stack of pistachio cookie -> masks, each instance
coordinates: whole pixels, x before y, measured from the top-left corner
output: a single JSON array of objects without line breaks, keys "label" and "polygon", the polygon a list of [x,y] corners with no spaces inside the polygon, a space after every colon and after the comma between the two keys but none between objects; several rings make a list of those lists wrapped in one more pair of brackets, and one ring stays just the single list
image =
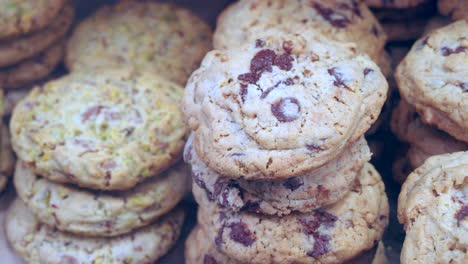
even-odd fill
[{"label": "stack of pistachio cookie", "polygon": [[7,236],[13,247],[29,263],[151,263],[166,253],[177,240],[184,218],[183,209],[174,209],[190,188],[189,173],[183,164],[176,164],[180,158],[184,144],[185,130],[178,104],[184,90],[179,85],[150,74],[121,69],[117,70],[107,69],[103,71],[80,71],[35,88],[14,110],[11,120],[12,144],[19,159],[14,176],[14,182],[19,198],[10,207],[6,222]]},{"label": "stack of pistachio cookie", "polygon": [[0,3],[0,86],[4,89],[19,88],[39,80],[43,79],[50,74],[63,58],[64,50],[64,37],[70,28],[74,18],[74,12],[71,0],[28,0],[24,1],[12,0],[5,0]]},{"label": "stack of pistachio cookie", "polygon": [[[320,4],[308,6],[308,11],[318,12],[317,18],[294,3],[299,1],[241,1],[228,9],[220,18],[215,36],[215,50],[206,55],[200,68],[193,73],[187,84],[182,105],[186,123],[192,131],[185,148],[184,160],[192,165],[193,193],[199,205],[198,224],[186,243],[186,263],[341,263],[352,259],[375,246],[382,236],[388,221],[388,204],[382,179],[369,162],[370,152],[363,135],[376,120],[386,97],[387,83],[378,66],[352,44],[339,42],[326,36],[326,26],[319,30],[300,30],[287,26],[287,20],[276,15],[287,9],[295,14],[308,15],[312,18],[301,23],[313,25],[329,25],[330,32],[345,34],[345,29],[333,27],[336,17],[329,15],[329,8]],[[241,38],[232,46],[218,46],[217,41],[234,36]],[[239,28],[234,22],[249,25],[259,25],[258,31],[251,33],[244,27]],[[283,21],[285,25],[276,27],[268,15],[276,21]],[[227,24],[231,20],[231,31],[218,28]],[[264,22],[272,22],[271,26],[262,27]],[[243,19],[233,19],[232,15],[237,15]],[[339,21],[347,25],[348,20]]]},{"label": "stack of pistachio cookie", "polygon": [[392,124],[392,129],[399,139],[407,143],[409,147],[394,164],[394,174],[398,182],[403,182],[408,174],[414,169],[422,165],[425,160],[431,156],[460,151],[468,150],[468,111],[468,44],[467,40],[468,34],[468,22],[464,19],[449,25],[432,31],[416,42],[405,58],[399,65],[395,75],[402,100],[393,113]]}]

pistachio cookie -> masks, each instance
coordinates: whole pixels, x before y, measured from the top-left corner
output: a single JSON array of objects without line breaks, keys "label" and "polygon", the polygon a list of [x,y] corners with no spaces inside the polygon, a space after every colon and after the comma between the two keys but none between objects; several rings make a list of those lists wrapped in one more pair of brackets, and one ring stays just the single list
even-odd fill
[{"label": "pistachio cookie", "polygon": [[187,123],[191,129],[195,131],[194,146],[199,157],[210,167],[219,173],[230,177],[261,180],[283,179],[302,174],[319,167],[336,158],[347,145],[358,140],[377,119],[387,94],[387,82],[377,66],[367,55],[357,53],[353,45],[346,45],[332,41],[319,35],[288,34],[277,30],[272,30],[256,40],[236,49],[216,50],[207,54],[201,66],[191,77],[187,85],[182,106]]},{"label": "pistachio cookie", "polygon": [[255,41],[259,33],[271,28],[281,28],[288,33],[310,32],[314,31],[324,35],[336,41],[345,42],[355,42],[357,49],[368,54],[374,61],[378,62],[385,45],[386,37],[378,21],[363,2],[357,1],[342,0],[324,1],[314,0],[310,1],[294,0],[241,0],[228,8],[219,16],[216,31],[214,35],[214,47],[218,49],[236,47],[246,42]]},{"label": "pistachio cookie", "polygon": [[400,93],[407,102],[415,107],[424,122],[447,132],[457,139],[468,142],[468,26],[468,21],[458,21],[447,26],[433,31],[415,43],[409,53],[396,69],[396,78]]},{"label": "pistachio cookie", "polygon": [[467,251],[468,243],[468,152],[458,152],[456,153],[448,154],[431,157],[420,167],[410,174],[403,186],[398,201],[398,219],[404,226],[406,233],[401,256],[401,263],[467,263],[468,259]]},{"label": "pistachio cookie", "polygon": [[77,72],[34,88],[29,95],[16,106],[11,119],[11,130],[13,147],[20,159],[28,163],[33,169],[35,173],[53,181],[74,183],[84,187],[103,190],[119,190],[128,189],[149,177],[157,175],[169,167],[181,157],[184,144],[184,136],[186,131],[178,105],[184,90],[178,85],[153,74],[132,71],[128,69],[102,69],[99,71]]},{"label": "pistachio cookie", "polygon": [[307,212],[336,202],[344,197],[350,190],[357,176],[366,162],[370,160],[371,153],[364,138],[362,138],[348,147],[334,160],[317,169],[302,175],[283,180],[269,181],[261,181],[233,180],[217,173],[204,164],[198,156],[192,145],[193,134],[187,142],[184,155],[185,161],[191,164],[194,183],[204,190],[211,201],[216,201],[220,206],[235,211],[246,211],[266,214],[285,215],[294,211]]},{"label": "pistachio cookie", "polygon": [[95,14],[81,22],[73,34],[68,43],[66,59],[66,65],[71,71],[94,67],[134,66],[138,70],[145,70],[162,76],[181,85],[185,85],[187,78],[198,66],[205,53],[211,49],[211,29],[207,24],[188,10],[169,4],[150,1],[124,1],[100,8]]},{"label": "pistachio cookie", "polygon": [[70,28],[74,19],[74,11],[72,3],[67,3],[60,12],[59,16],[46,28],[40,31],[14,39],[2,42],[0,42],[0,67],[10,66],[18,63],[26,59],[29,59],[34,57],[53,45],[63,38]]},{"label": "pistachio cookie", "polygon": [[375,242],[380,240],[387,225],[389,209],[383,183],[377,171],[368,162],[363,169],[351,191],[341,200],[335,204],[307,213],[294,213],[281,217],[275,217],[244,212],[238,213],[227,210],[208,200],[204,192],[197,185],[193,186],[194,195],[200,205],[198,215],[199,224],[204,228],[210,241],[215,244],[218,250],[227,256],[240,262],[261,263],[341,263],[351,259],[376,245]]},{"label": "pistachio cookie", "polygon": [[2,0],[0,4],[0,40],[3,40],[30,33],[34,31],[37,31],[45,27],[49,24],[58,16],[60,11],[67,1],[65,0]]},{"label": "pistachio cookie", "polygon": [[5,228],[8,239],[15,250],[29,263],[46,263],[50,264],[75,263],[152,263],[165,254],[175,243],[179,235],[184,219],[184,213],[182,209],[177,209],[150,225],[128,234],[112,238],[88,238],[64,233],[40,223],[38,220],[22,201],[16,199],[8,210]]},{"label": "pistachio cookie", "polygon": [[0,68],[0,87],[7,89],[23,87],[35,81],[41,80],[48,76],[62,60],[64,52],[64,45],[62,41],[45,50],[38,55],[30,59],[28,59],[17,64],[3,68]]},{"label": "pistachio cookie", "polygon": [[449,16],[453,19],[468,19],[468,1],[466,0],[438,0],[438,9],[440,13],[444,15]]},{"label": "pistachio cookie", "polygon": [[128,191],[107,193],[75,188],[67,185],[55,183],[36,175],[22,162],[18,162],[16,168],[14,182],[18,194],[40,221],[61,230],[81,235],[92,236],[114,236],[126,233],[137,228],[147,225],[171,210],[187,194],[191,187],[188,169],[183,164],[179,165],[157,177],[151,178]]}]

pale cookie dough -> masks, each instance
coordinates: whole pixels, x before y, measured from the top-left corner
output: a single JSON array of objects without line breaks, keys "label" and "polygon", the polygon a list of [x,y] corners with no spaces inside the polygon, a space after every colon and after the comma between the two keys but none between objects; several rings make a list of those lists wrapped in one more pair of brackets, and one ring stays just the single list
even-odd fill
[{"label": "pale cookie dough", "polygon": [[74,183],[84,187],[103,190],[119,190],[128,189],[152,176],[156,176],[180,159],[185,141],[184,137],[186,130],[183,123],[179,105],[183,90],[180,86],[151,73],[137,73],[127,69],[102,69],[97,71],[84,72],[76,72],[34,88],[30,94],[16,106],[11,119],[12,144],[15,151],[20,159],[28,163],[36,173],[53,181]]},{"label": "pale cookie dough", "polygon": [[198,215],[199,224],[205,229],[209,240],[214,243],[219,251],[231,258],[241,262],[260,263],[341,263],[351,259],[376,245],[377,241],[381,239],[388,222],[389,207],[382,180],[372,165],[367,163],[352,190],[345,198],[333,205],[307,213],[294,213],[281,217],[274,217],[257,214],[243,213],[236,213],[223,209],[207,199],[205,193],[195,185],[193,189],[196,200],[200,205]]},{"label": "pale cookie dough", "polygon": [[24,203],[17,198],[8,210],[5,228],[8,239],[15,250],[29,263],[43,263],[52,264],[75,263],[126,263],[130,264],[137,263],[152,263],[168,252],[175,243],[179,235],[184,219],[184,212],[180,209],[175,210],[151,225],[122,236],[111,238],[87,238],[64,233],[40,223]]},{"label": "pale cookie dough", "polygon": [[357,53],[353,45],[345,45],[330,40],[318,35],[287,34],[273,29],[260,38],[236,49],[213,51],[207,54],[201,66],[188,81],[182,106],[188,126],[195,132],[194,146],[200,158],[210,167],[216,171],[229,177],[261,180],[283,179],[298,175],[317,168],[336,158],[346,146],[360,138],[377,119],[387,94],[387,82],[376,64],[365,55]]},{"label": "pale cookie dough", "polygon": [[468,152],[457,152],[457,153],[435,156],[429,159],[420,167],[410,174],[403,186],[398,201],[398,220],[403,224],[406,231],[406,235],[401,255],[401,263],[419,263],[423,264],[440,263],[450,263],[457,264],[468,263],[468,170]]},{"label": "pale cookie dough", "polygon": [[447,132],[457,139],[468,142],[468,25],[468,21],[458,21],[447,26],[433,31],[415,43],[408,54],[398,67],[395,74],[400,93],[407,102],[415,107],[424,122]]},{"label": "pale cookie dough", "polygon": [[32,172],[23,162],[19,161],[16,167],[14,182],[19,197],[24,201],[39,220],[62,231],[65,231],[80,235],[105,237],[120,235],[149,224],[171,210],[187,194],[191,187],[188,168],[181,164],[158,176],[141,183],[129,191],[107,193],[76,188],[71,186],[52,182],[44,178],[39,177]]}]

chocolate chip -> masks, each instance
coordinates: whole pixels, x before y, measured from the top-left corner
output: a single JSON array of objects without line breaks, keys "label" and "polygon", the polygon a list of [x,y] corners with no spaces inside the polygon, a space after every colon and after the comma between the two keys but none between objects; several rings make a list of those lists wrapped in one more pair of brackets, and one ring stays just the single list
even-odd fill
[{"label": "chocolate chip", "polygon": [[301,107],[299,101],[295,98],[289,97],[287,98],[282,98],[276,102],[271,105],[271,111],[278,121],[283,122],[291,122],[299,118],[301,110]]},{"label": "chocolate chip", "polygon": [[203,181],[201,175],[200,177],[200,173],[193,173],[192,171],[192,177],[194,181],[198,186],[204,190],[209,201],[214,201],[214,196],[212,192],[208,189],[205,182]]},{"label": "chocolate chip", "polygon": [[346,27],[350,22],[350,20],[344,15],[338,12],[335,12],[333,9],[325,7],[320,4],[316,2],[315,1],[312,5],[312,6],[319,14],[321,16],[326,20],[333,26],[335,27],[342,28]]},{"label": "chocolate chip", "polygon": [[460,226],[460,222],[464,220],[468,215],[468,205],[464,204],[463,204],[461,209],[455,214],[455,219],[457,220],[457,224],[458,228]]},{"label": "chocolate chip", "polygon": [[461,53],[466,51],[466,48],[462,46],[459,46],[454,49],[447,47],[445,47],[441,48],[442,55],[445,56],[449,56],[453,54],[456,54]]},{"label": "chocolate chip", "polygon": [[254,58],[251,60],[250,71],[250,72],[255,73],[271,72],[272,70],[272,66],[276,57],[276,53],[273,50],[269,49],[264,49],[255,54]]},{"label": "chocolate chip", "polygon": [[365,68],[363,72],[364,74],[364,76],[366,76],[370,73],[374,71],[373,69],[369,68]]},{"label": "chocolate chip", "polygon": [[315,144],[307,144],[306,147],[309,151],[313,152],[317,152],[322,150],[324,149],[320,146]]},{"label": "chocolate chip", "polygon": [[213,256],[206,254],[205,255],[203,260],[203,264],[217,264],[217,262]]},{"label": "chocolate chip", "polygon": [[330,238],[328,235],[320,234],[318,234],[314,236],[314,245],[312,250],[307,252],[308,256],[316,258],[326,254],[329,250],[329,246]]},{"label": "chocolate chip", "polygon": [[318,210],[313,212],[312,218],[300,219],[299,221],[303,227],[303,231],[314,238],[314,245],[312,250],[306,253],[307,255],[313,257],[317,257],[321,256],[325,254],[329,251],[329,244],[330,238],[328,235],[320,233],[319,228],[324,227],[328,228],[333,227],[336,221],[337,221],[337,217],[325,211]]},{"label": "chocolate chip", "polygon": [[458,85],[462,90],[462,92],[468,92],[468,83],[462,82],[461,81]]},{"label": "chocolate chip", "polygon": [[244,81],[248,83],[254,84],[260,79],[261,75],[258,75],[254,73],[249,73],[242,74],[238,76],[238,80]]},{"label": "chocolate chip", "polygon": [[328,74],[334,77],[335,79],[333,83],[335,86],[340,87],[347,88],[345,89],[351,90],[350,87],[347,86],[344,81],[342,73],[338,71],[337,67],[333,67],[333,68],[328,69]]},{"label": "chocolate chip", "polygon": [[245,98],[248,93],[248,85],[242,84],[240,86],[240,93],[239,91],[241,98],[241,99],[243,103],[245,102]]},{"label": "chocolate chip", "polygon": [[293,177],[288,179],[283,183],[283,186],[287,188],[292,191],[294,191],[304,184],[301,178],[297,177]]},{"label": "chocolate chip", "polygon": [[278,56],[274,59],[274,65],[279,67],[282,70],[287,71],[291,70],[292,66],[292,61],[294,60],[291,55],[287,54],[283,54]]},{"label": "chocolate chip", "polygon": [[266,42],[260,39],[257,39],[255,43],[255,47],[258,48],[264,47],[266,43],[264,43]]},{"label": "chocolate chip", "polygon": [[230,238],[235,241],[245,246],[249,246],[253,244],[255,241],[255,237],[253,233],[249,230],[247,225],[243,222],[236,222],[230,224],[229,227],[231,229],[230,234]]}]

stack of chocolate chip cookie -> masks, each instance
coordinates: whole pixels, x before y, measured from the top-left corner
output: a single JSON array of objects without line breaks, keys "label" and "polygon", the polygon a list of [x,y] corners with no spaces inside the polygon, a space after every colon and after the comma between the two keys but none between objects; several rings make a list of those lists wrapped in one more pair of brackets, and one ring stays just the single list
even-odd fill
[{"label": "stack of chocolate chip cookie", "polygon": [[107,71],[79,71],[37,87],[15,107],[11,120],[12,145],[19,159],[14,176],[14,183],[19,197],[10,207],[6,222],[6,234],[13,248],[29,263],[151,263],[167,252],[178,238],[184,218],[184,210],[175,207],[190,189],[190,178],[186,166],[177,163],[181,157],[186,131],[178,105],[184,90],[178,85],[151,74],[124,69]]},{"label": "stack of chocolate chip cookie", "polygon": [[430,156],[460,151],[468,150],[468,111],[468,23],[465,19],[435,30],[426,35],[415,43],[405,58],[399,65],[395,75],[402,100],[393,113],[392,122],[392,129],[399,139],[407,143],[408,147],[401,155],[394,165],[395,177],[399,182],[403,182],[409,172],[418,167]]},{"label": "stack of chocolate chip cookie", "polygon": [[[214,38],[217,49],[206,55],[200,68],[192,74],[187,84],[182,105],[186,123],[192,131],[185,148],[184,160],[192,165],[193,193],[199,205],[198,224],[186,244],[186,263],[340,263],[350,260],[375,246],[382,236],[388,221],[388,202],[380,175],[368,162],[371,154],[363,136],[377,118],[387,95],[387,83],[379,67],[352,44],[329,38],[324,24],[336,37],[347,33],[340,25],[350,23],[347,19],[336,21],[325,4],[311,4],[305,12],[298,1],[241,1],[228,9],[221,17]],[[317,26],[317,30],[298,30],[288,26],[286,18],[296,19],[298,14],[309,15],[310,19],[300,18],[301,23]],[[284,25],[262,27],[269,20],[268,15],[276,21],[284,21]],[[257,16],[246,15],[262,6],[266,9]],[[242,24],[260,26],[253,34]],[[284,19],[277,16],[284,10],[289,10]],[[238,24],[228,30],[227,21]],[[356,5],[344,8],[352,13]],[[310,9],[319,15],[310,17]],[[225,37],[233,39],[221,44]]]},{"label": "stack of chocolate chip cookie", "polygon": [[3,89],[19,88],[45,78],[46,76],[50,74],[63,58],[64,48],[64,37],[70,28],[74,18],[74,12],[71,0],[29,0],[25,1],[9,0],[4,0],[0,5],[0,86]]}]

